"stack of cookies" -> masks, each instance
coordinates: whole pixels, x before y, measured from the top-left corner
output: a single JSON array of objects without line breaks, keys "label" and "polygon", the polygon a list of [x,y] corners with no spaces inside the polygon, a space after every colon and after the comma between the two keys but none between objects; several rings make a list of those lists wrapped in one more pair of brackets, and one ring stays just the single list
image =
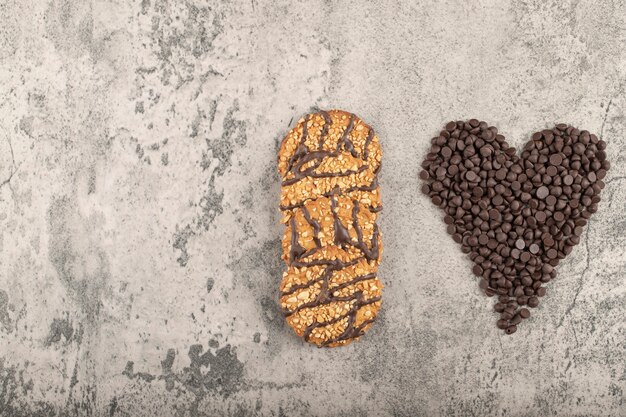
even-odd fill
[{"label": "stack of cookies", "polygon": [[280,303],[288,323],[300,337],[320,347],[331,347],[344,345],[361,336],[372,324],[380,307],[382,285],[376,275],[382,252],[381,234],[376,223],[378,213],[382,208],[377,176],[381,166],[381,151],[378,138],[370,127],[353,114],[338,110],[308,114],[283,138],[278,157],[278,169],[282,179],[280,210],[286,228],[282,243],[284,260],[287,266],[281,285]]}]

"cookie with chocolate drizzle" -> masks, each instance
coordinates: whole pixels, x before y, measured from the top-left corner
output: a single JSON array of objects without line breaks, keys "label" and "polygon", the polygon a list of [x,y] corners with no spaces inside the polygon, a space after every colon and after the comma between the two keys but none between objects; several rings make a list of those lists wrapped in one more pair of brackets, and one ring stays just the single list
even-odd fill
[{"label": "cookie with chocolate drizzle", "polygon": [[282,222],[287,226],[283,240],[283,259],[288,267],[282,279],[280,302],[288,323],[305,340],[318,346],[331,347],[345,345],[358,338],[371,326],[381,305],[382,284],[376,275],[382,252],[382,240],[376,221],[382,207],[377,176],[381,166],[381,151],[377,136],[371,128],[353,114],[337,110],[306,115],[286,136],[279,151],[278,168],[282,178],[281,199]]}]

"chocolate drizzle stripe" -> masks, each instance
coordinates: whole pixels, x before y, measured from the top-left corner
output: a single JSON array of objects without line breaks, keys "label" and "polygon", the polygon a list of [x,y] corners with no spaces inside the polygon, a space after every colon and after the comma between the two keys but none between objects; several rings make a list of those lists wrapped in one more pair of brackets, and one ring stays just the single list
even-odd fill
[{"label": "chocolate drizzle stripe", "polygon": [[306,114],[305,119],[303,125],[303,130],[300,142],[300,144],[304,145],[308,136],[308,121],[310,120],[310,116]]},{"label": "chocolate drizzle stripe", "polygon": [[323,280],[323,276],[325,274],[323,274],[319,277],[309,281],[303,284],[296,284],[291,286],[288,290],[281,292],[280,298],[281,297],[282,297],[290,295],[294,293],[298,290],[307,288],[319,281]]},{"label": "chocolate drizzle stripe", "polygon": [[[289,172],[295,175],[293,177],[305,177],[307,173],[311,172],[319,166],[325,157],[332,155],[326,151],[319,151],[309,152],[307,148],[304,154],[300,155],[297,162]],[[308,168],[304,171],[301,171],[302,166],[311,161],[317,162],[313,166]]]},{"label": "chocolate drizzle stripe", "polygon": [[330,287],[329,289],[334,291],[338,291],[343,289],[351,285],[353,285],[359,282],[375,279],[377,277],[375,273],[371,273],[359,276],[358,276],[351,280],[341,284],[334,287]]},{"label": "chocolate drizzle stripe", "polygon": [[320,248],[318,246],[307,251],[297,258],[300,259],[306,258],[310,256],[311,256],[317,252]]},{"label": "chocolate drizzle stripe", "polygon": [[352,244],[363,252],[368,260],[376,259],[379,257],[378,242],[378,235],[379,233],[377,224],[374,224],[374,229],[371,242],[371,248],[367,247],[363,240],[363,235],[360,227],[358,222],[358,218],[359,206],[357,201],[353,199],[353,207],[352,214],[353,226],[356,231],[358,240],[357,244]]},{"label": "chocolate drizzle stripe", "polygon": [[358,153],[355,149],[353,142],[349,138],[349,136],[352,131],[354,127],[354,120],[355,116],[351,113],[349,123],[338,142],[336,152],[334,153],[339,154],[342,148],[344,148],[351,153],[354,158],[358,157]]},{"label": "chocolate drizzle stripe", "polygon": [[362,158],[363,160],[367,160],[369,153],[368,149],[371,142],[374,136],[374,130],[370,127],[364,146],[363,150],[363,154]]},{"label": "chocolate drizzle stripe", "polygon": [[321,230],[321,227],[319,223],[311,217],[309,212],[305,205],[301,208],[303,216],[310,226],[313,228],[314,236],[313,238],[315,243],[318,248],[321,247],[321,243],[319,239],[318,235]]},{"label": "chocolate drizzle stripe", "polygon": [[338,216],[337,211],[337,206],[336,197],[331,197],[331,210],[334,221],[333,225],[335,237],[334,241],[336,245],[343,248],[347,245],[352,243],[350,235],[348,230],[341,222]]},{"label": "chocolate drizzle stripe", "polygon": [[343,177],[352,175],[360,173],[369,168],[367,165],[363,165],[357,169],[359,170],[348,170],[344,172],[332,173],[321,173],[303,171],[306,172],[306,175],[301,177],[297,176],[283,181],[281,185],[284,186],[292,185],[303,179],[308,178],[326,178]]},{"label": "chocolate drizzle stripe", "polygon": [[320,113],[324,119],[325,123],[320,134],[319,142],[318,144],[318,148],[320,151],[323,150],[323,147],[326,137],[333,122],[331,117],[330,116],[327,112],[322,110]]},{"label": "chocolate drizzle stripe", "polygon": [[292,263],[292,267],[301,268],[315,266],[325,266],[332,265],[338,269],[342,269],[341,267],[353,266],[354,265],[366,257],[359,257],[345,263],[336,259],[332,260],[326,260],[322,259],[318,260],[314,260],[307,262],[296,261]]},{"label": "chocolate drizzle stripe", "polygon": [[[333,287],[329,287],[329,290],[337,291],[359,282],[374,279],[376,278],[376,274],[374,273],[358,276],[351,280],[341,284]],[[297,290],[307,288],[320,281],[323,280],[323,274],[319,277],[314,279],[307,282],[303,284],[297,284],[290,287],[290,289],[281,293],[281,297],[290,295],[296,292]]]},{"label": "chocolate drizzle stripe", "polygon": [[299,158],[305,154],[308,150],[305,145],[305,142],[308,136],[308,129],[307,125],[309,120],[309,115],[306,115],[303,124],[302,133],[301,137],[300,142],[293,155],[290,157],[288,165],[288,172],[292,170],[293,165]]},{"label": "chocolate drizzle stripe", "polygon": [[291,263],[298,259],[305,253],[306,253],[306,249],[299,244],[298,239],[298,234],[296,226],[295,217],[290,218],[291,234],[291,242],[290,250],[289,254],[290,262]]}]

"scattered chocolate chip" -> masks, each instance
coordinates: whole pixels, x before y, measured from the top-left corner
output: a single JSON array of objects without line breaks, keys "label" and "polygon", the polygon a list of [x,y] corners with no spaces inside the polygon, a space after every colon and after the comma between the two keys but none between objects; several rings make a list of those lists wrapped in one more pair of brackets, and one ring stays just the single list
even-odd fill
[{"label": "scattered chocolate chip", "polygon": [[585,131],[563,124],[535,133],[518,156],[496,129],[476,119],[471,119],[467,122],[449,122],[432,143],[431,150],[422,164],[419,176],[425,182],[421,191],[430,197],[432,202],[446,212],[444,219],[448,232],[474,262],[472,273],[479,277],[479,287],[488,296],[498,298],[493,310],[501,316],[495,325],[509,334],[514,333],[522,320],[530,317],[530,309],[539,306],[539,298],[545,296],[547,290],[542,286],[556,276],[555,266],[580,242],[588,218],[598,209],[599,195],[606,184],[602,181],[611,165],[606,159],[606,143]]},{"label": "scattered chocolate chip", "polygon": [[516,325],[512,325],[508,327],[507,327],[505,331],[508,335],[515,333],[517,330],[517,329]]}]

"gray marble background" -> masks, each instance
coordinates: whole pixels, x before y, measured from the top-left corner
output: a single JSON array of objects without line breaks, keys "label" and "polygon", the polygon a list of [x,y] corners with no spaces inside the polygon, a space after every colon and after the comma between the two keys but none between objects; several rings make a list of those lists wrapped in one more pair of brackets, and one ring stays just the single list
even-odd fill
[{"label": "gray marble background", "polygon": [[[316,1],[5,0],[0,3],[0,416],[625,416],[626,366],[626,187],[626,47],[626,4],[610,0],[325,2]],[[440,214],[420,192],[417,174],[431,138],[449,118],[482,118],[498,127],[519,148],[533,131],[564,121],[602,135],[612,164],[599,212],[593,217],[582,242],[562,264],[541,305],[513,337],[496,330],[492,301],[480,294],[468,260],[446,234]],[[295,337],[280,315],[276,301],[281,272],[276,152],[279,141],[300,116],[316,107],[352,110],[377,129],[385,154],[381,182],[385,208],[380,220],[386,250],[379,275],[385,284],[383,317],[359,343],[335,350],[315,349]]]}]

